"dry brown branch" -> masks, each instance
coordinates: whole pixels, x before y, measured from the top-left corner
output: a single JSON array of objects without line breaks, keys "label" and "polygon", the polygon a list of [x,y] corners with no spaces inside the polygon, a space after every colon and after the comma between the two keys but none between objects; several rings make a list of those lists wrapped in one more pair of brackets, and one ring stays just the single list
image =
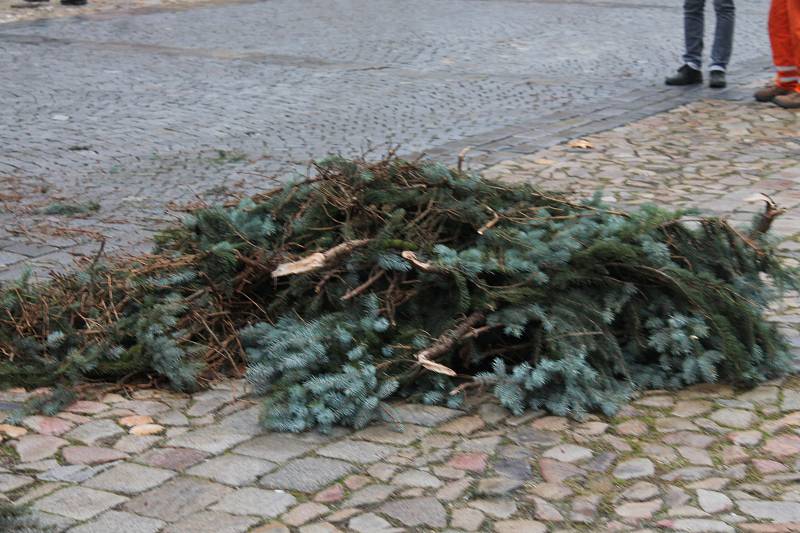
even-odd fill
[{"label": "dry brown branch", "polygon": [[341,301],[346,301],[358,296],[367,290],[371,286],[379,279],[384,275],[384,271],[382,269],[378,269],[373,275],[368,278],[366,282],[351,290],[341,297]]},{"label": "dry brown branch", "polygon": [[774,220],[779,216],[785,212],[785,209],[779,207],[773,199],[767,195],[762,193],[765,198],[765,209],[763,214],[756,225],[752,229],[750,234],[751,238],[757,238],[769,231]]},{"label": "dry brown branch", "polygon": [[299,260],[278,265],[272,273],[272,277],[276,278],[310,272],[317,270],[360,247],[364,246],[370,242],[370,238],[343,242],[325,252],[317,252]]},{"label": "dry brown branch", "polygon": [[494,210],[489,207],[486,208],[493,213],[493,218],[481,227],[477,232],[480,235],[484,235],[485,231],[489,230],[500,221],[500,217]]},{"label": "dry brown branch", "polygon": [[479,387],[482,385],[476,381],[468,381],[461,384],[456,387],[449,392],[450,396],[455,396],[459,394],[465,390],[469,388],[475,387]]},{"label": "dry brown branch", "polygon": [[447,272],[446,270],[436,266],[430,263],[419,260],[414,252],[409,250],[401,252],[401,256],[408,261],[417,268],[425,272],[432,273],[443,273]]},{"label": "dry brown branch", "polygon": [[462,172],[463,163],[464,163],[466,155],[471,149],[471,147],[466,147],[460,151],[458,155],[457,168],[458,172]]},{"label": "dry brown branch", "polygon": [[419,364],[425,368],[434,372],[450,376],[457,376],[456,372],[445,366],[435,362],[436,358],[451,351],[459,341],[465,337],[470,331],[485,320],[485,315],[481,312],[476,311],[470,315],[454,329],[446,332],[439,337],[431,346],[417,353],[415,358]]}]

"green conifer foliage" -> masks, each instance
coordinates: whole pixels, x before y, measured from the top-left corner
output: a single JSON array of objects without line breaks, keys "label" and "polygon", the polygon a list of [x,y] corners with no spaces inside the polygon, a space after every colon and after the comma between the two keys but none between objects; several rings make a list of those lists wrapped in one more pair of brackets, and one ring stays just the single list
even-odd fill
[{"label": "green conifer foliage", "polygon": [[330,158],[318,163],[316,176],[232,205],[198,210],[160,236],[155,254],[127,264],[92,263],[83,271],[39,287],[23,280],[0,293],[0,383],[37,384],[160,375],[175,388],[191,389],[220,372],[235,372],[245,367],[257,393],[265,397],[264,425],[290,432],[342,424],[361,427],[376,417],[393,418],[385,400],[400,396],[455,407],[476,389],[490,390],[515,414],[532,407],[578,418],[593,410],[611,414],[636,390],[720,381],[746,387],[790,369],[787,350],[776,328],[764,319],[764,311],[796,277],[780,265],[765,234],[778,211],[771,204],[746,234],[722,220],[648,206],[629,213],[611,209],[596,198],[580,203],[543,193],[527,185],[496,182],[431,163],[413,163],[392,159],[373,164]]},{"label": "green conifer foliage", "polygon": [[53,527],[49,527],[41,525],[30,512],[27,507],[18,507],[8,502],[0,501],[0,531],[4,532],[25,533],[54,533],[56,529]]}]

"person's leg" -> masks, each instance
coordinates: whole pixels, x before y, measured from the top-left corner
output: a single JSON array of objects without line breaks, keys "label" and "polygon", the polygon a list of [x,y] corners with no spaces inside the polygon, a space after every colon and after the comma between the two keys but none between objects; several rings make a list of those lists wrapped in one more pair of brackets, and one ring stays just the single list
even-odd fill
[{"label": "person's leg", "polygon": [[677,73],[668,77],[665,81],[667,85],[679,86],[692,85],[702,83],[702,75],[701,71],[703,44],[704,20],[704,8],[705,0],[684,0],[684,24],[685,52],[683,56],[684,65],[679,68]]},{"label": "person's leg", "polygon": [[714,5],[716,17],[716,22],[714,42],[711,55],[711,70],[719,70],[726,71],[732,52],[735,20],[735,11],[734,0],[714,0]]},{"label": "person's leg", "polygon": [[791,46],[792,46],[796,78],[794,86],[795,92],[800,92],[800,2],[796,1],[797,0],[788,2],[789,24],[789,28],[791,35]]},{"label": "person's leg", "polygon": [[793,52],[793,38],[791,33],[788,8],[791,0],[772,0],[770,6],[768,27],[773,61],[776,69],[776,75],[774,81],[767,86],[755,92],[754,97],[758,102],[771,102],[777,97],[791,92],[796,84],[797,72],[797,67]]},{"label": "person's leg", "polygon": [[796,3],[796,0],[772,0],[769,18],[769,30],[773,59],[776,70],[776,85],[783,88],[793,90],[797,84],[798,68],[796,58],[794,38],[791,29],[790,14],[790,6]]},{"label": "person's leg", "polygon": [[[783,67],[792,66],[793,70],[784,68],[783,72],[778,68],[778,81],[785,89],[790,90],[789,94],[776,96],[773,101],[781,107],[792,109],[800,109],[800,0],[786,0],[785,5],[788,37],[784,35],[784,44],[790,48],[786,52]],[[776,60],[776,68],[779,66]]]},{"label": "person's leg", "polygon": [[684,24],[685,52],[683,59],[685,64],[696,70],[700,70],[702,63],[703,42],[704,28],[704,10],[705,0],[684,0]]}]

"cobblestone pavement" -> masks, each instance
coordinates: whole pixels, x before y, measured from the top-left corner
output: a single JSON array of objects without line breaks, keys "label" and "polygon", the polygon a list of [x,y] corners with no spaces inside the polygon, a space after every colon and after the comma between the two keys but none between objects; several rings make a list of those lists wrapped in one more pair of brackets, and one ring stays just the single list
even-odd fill
[{"label": "cobblestone pavement", "polygon": [[[303,0],[273,0],[215,5],[178,11],[152,9],[124,16],[103,14],[0,25],[0,222],[0,278],[17,277],[26,266],[46,268],[67,265],[75,255],[95,255],[101,234],[108,237],[107,252],[142,250],[152,230],[184,204],[273,186],[266,177],[306,169],[308,160],[333,152],[356,156],[374,143],[399,143],[403,154],[424,150],[451,162],[465,145],[476,146],[473,164],[486,164],[487,158],[534,152],[586,128],[605,129],[708,94],[708,89],[675,90],[662,87],[663,76],[675,67],[681,44],[681,6],[671,0]],[[734,86],[767,76],[766,0],[751,0],[738,6],[736,55],[732,68]],[[78,216],[56,215],[65,202],[89,212]],[[713,94],[728,98],[729,90]]]},{"label": "cobblestone pavement", "polygon": [[[533,412],[516,418],[486,398],[474,398],[466,411],[400,404],[395,415],[405,423],[402,433],[380,424],[355,432],[340,430],[328,436],[311,433],[296,435],[261,433],[257,425],[258,408],[241,383],[227,383],[192,397],[148,389],[79,402],[54,417],[29,416],[20,426],[0,426],[6,459],[0,474],[0,491],[15,502],[30,503],[42,521],[73,532],[280,532],[493,531],[499,533],[527,533],[581,531],[786,532],[800,529],[800,379],[791,376],[744,392],[724,386],[699,386],[676,392],[650,391],[612,418],[591,417],[580,422]],[[487,174],[530,180],[583,197],[602,184],[608,201],[631,205],[650,200],[732,214],[736,221],[748,218],[757,207],[756,194],[769,193],[788,210],[775,226],[788,261],[797,263],[800,244],[800,143],[797,114],[739,102],[701,101],[602,133],[494,165]],[[798,299],[793,296],[772,311],[800,356]],[[25,399],[29,393],[11,390],[0,393],[0,410]]]},{"label": "cobblestone pavement", "polygon": [[23,0],[0,0],[0,23],[28,21],[59,17],[82,16],[100,14],[104,16],[115,16],[121,14],[128,14],[132,11],[143,12],[154,9],[178,9],[217,3],[215,0],[90,0],[86,6],[62,6],[59,0],[49,0],[45,2],[27,2]]}]

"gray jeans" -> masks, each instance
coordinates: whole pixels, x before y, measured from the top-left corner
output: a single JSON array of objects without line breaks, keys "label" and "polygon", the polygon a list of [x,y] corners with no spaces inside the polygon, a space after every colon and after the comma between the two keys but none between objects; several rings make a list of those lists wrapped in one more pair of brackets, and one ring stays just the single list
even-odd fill
[{"label": "gray jeans", "polygon": [[[731,55],[733,43],[735,13],[734,0],[713,0],[716,17],[716,25],[713,46],[711,54],[711,70],[718,69],[725,70]],[[683,58],[685,64],[699,70],[702,64],[703,41],[704,31],[704,8],[707,0],[684,0],[684,23],[686,52]]]}]

